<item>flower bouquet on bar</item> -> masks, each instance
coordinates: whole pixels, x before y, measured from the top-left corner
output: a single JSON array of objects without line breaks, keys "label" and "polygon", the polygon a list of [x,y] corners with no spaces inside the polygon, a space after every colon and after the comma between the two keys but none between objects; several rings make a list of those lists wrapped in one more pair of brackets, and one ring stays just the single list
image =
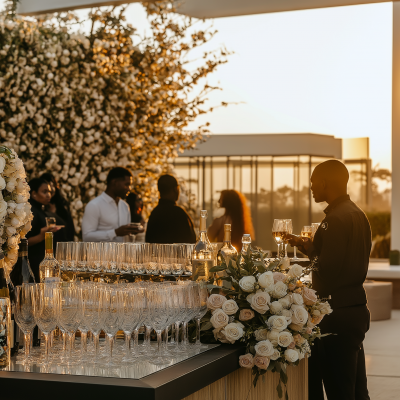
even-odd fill
[{"label": "flower bouquet on bar", "polygon": [[311,347],[315,339],[323,336],[318,326],[324,316],[333,312],[328,302],[318,298],[307,277],[316,267],[317,258],[305,268],[297,264],[290,266],[282,260],[265,261],[266,256],[263,252],[249,248],[248,252],[212,268],[210,272],[218,274],[220,280],[224,281],[224,285],[216,286],[210,277],[209,288],[219,292],[210,295],[208,302],[208,311],[202,320],[201,330],[204,341],[227,343],[244,343],[246,347],[246,354],[239,357],[240,367],[252,369],[254,387],[257,383],[258,379],[268,371],[279,373],[280,379],[277,388],[279,397],[283,397],[283,386],[287,386],[287,366],[297,366],[304,357],[311,355]]}]

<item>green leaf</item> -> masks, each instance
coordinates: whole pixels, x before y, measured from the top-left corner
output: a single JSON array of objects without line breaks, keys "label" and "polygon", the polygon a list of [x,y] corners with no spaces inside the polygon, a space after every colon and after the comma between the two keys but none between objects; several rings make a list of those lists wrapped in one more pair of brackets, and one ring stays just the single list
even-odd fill
[{"label": "green leaf", "polygon": [[283,397],[283,392],[281,384],[281,381],[279,381],[279,383],[277,387],[277,389],[278,397],[281,398]]},{"label": "green leaf", "polygon": [[226,270],[228,268],[225,266],[216,266],[212,268],[208,271],[211,272],[218,272]]},{"label": "green leaf", "polygon": [[212,322],[206,322],[204,323],[203,323],[200,330],[203,331],[205,331],[211,329],[213,327],[211,323]]},{"label": "green leaf", "polygon": [[283,369],[281,369],[280,372],[280,380],[286,385],[288,381],[288,379],[287,375]]},{"label": "green leaf", "polygon": [[249,272],[242,268],[240,268],[240,271],[241,275],[246,276],[250,275],[249,274]]}]

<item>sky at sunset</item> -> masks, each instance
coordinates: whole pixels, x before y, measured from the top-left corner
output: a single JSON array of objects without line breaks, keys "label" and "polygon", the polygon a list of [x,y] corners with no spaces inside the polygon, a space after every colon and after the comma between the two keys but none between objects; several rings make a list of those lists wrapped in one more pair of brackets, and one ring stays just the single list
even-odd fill
[{"label": "sky at sunset", "polygon": [[[207,121],[211,123],[211,131],[215,133],[295,133],[307,132],[328,134],[343,138],[370,136],[370,154],[374,165],[379,163],[381,167],[390,168],[391,158],[391,93],[392,3],[378,4],[249,16],[223,18],[207,22],[218,30],[218,34],[201,50],[211,50],[223,45],[234,54],[229,57],[229,62],[221,67],[208,81],[211,85],[218,84],[223,90],[209,95],[209,104],[215,105],[223,101],[239,103],[215,110],[212,114],[201,117],[192,127]],[[148,29],[142,5],[133,3],[128,10],[127,19],[143,33]]]}]

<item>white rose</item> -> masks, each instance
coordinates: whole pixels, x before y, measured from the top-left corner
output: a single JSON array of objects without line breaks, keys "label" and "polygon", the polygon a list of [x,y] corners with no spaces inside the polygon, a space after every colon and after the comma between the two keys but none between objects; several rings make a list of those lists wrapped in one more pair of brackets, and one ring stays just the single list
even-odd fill
[{"label": "white rose", "polygon": [[271,271],[267,271],[259,276],[258,278],[258,282],[261,287],[267,290],[267,291],[273,287],[274,283],[273,273]]},{"label": "white rose", "polygon": [[265,292],[258,292],[252,297],[251,304],[251,308],[260,313],[260,314],[264,314],[269,310],[269,306],[270,298],[269,294]]},{"label": "white rose", "polygon": [[18,237],[14,236],[7,238],[7,244],[9,247],[13,247],[17,246],[18,242]]},{"label": "white rose", "polygon": [[6,187],[7,191],[11,192],[15,189],[16,185],[16,181],[15,180],[11,180],[7,183]]},{"label": "white rose", "polygon": [[304,301],[303,302],[303,298],[301,294],[297,293],[292,293],[291,298],[292,296],[292,303],[298,305],[302,305]]},{"label": "white rose", "polygon": [[222,306],[222,310],[228,315],[232,315],[236,313],[237,312],[239,308],[237,304],[234,300],[228,300],[224,302]]},{"label": "white rose", "polygon": [[278,345],[278,339],[280,331],[276,330],[277,329],[273,329],[269,331],[268,330],[267,338],[274,346]]},{"label": "white rose", "polygon": [[269,357],[274,353],[274,348],[272,343],[268,340],[264,340],[259,342],[255,345],[255,350],[257,354],[262,356]]},{"label": "white rose", "polygon": [[287,349],[284,354],[285,358],[288,362],[292,362],[292,363],[296,362],[299,358],[299,355],[297,351],[292,349]]},{"label": "white rose", "polygon": [[211,294],[207,300],[207,305],[209,309],[214,310],[215,310],[222,307],[223,303],[227,301],[226,297],[218,294]]},{"label": "white rose", "polygon": [[283,331],[287,326],[287,322],[285,317],[283,316],[272,316],[268,319],[268,323],[272,330],[273,329],[279,331]]},{"label": "white rose", "polygon": [[253,276],[245,276],[239,280],[239,285],[243,291],[247,292],[251,292],[254,290],[254,286],[256,282],[256,278]]},{"label": "white rose", "polygon": [[312,312],[313,316],[318,317],[322,314],[321,313],[318,309],[316,309]]},{"label": "white rose", "polygon": [[16,202],[17,203],[26,203],[28,200],[28,198],[22,195],[17,195]]},{"label": "white rose", "polygon": [[276,349],[274,349],[274,352],[272,356],[270,356],[270,359],[273,360],[277,360],[280,356],[280,352]]},{"label": "white rose", "polygon": [[282,298],[278,299],[279,303],[281,303],[282,307],[287,309],[288,308],[291,306],[292,300],[290,296],[288,295]]},{"label": "white rose", "polygon": [[280,298],[284,297],[287,293],[287,285],[281,281],[277,281],[279,282],[275,283],[273,289],[271,293],[272,296],[279,299]]},{"label": "white rose", "polygon": [[278,314],[283,310],[283,306],[282,305],[279,301],[275,301],[270,304],[270,309],[273,314]]},{"label": "white rose", "polygon": [[324,302],[319,305],[318,308],[322,315],[323,314],[330,314],[332,311],[330,304],[328,302]]},{"label": "white rose", "polygon": [[288,347],[294,340],[292,334],[289,332],[285,331],[280,333],[278,337],[278,344],[282,347]]},{"label": "white rose", "polygon": [[293,312],[291,310],[283,309],[280,314],[280,315],[285,317],[287,321],[288,325],[291,324],[292,320],[292,316]]},{"label": "white rose", "polygon": [[5,200],[0,200],[0,213],[4,213],[7,212],[7,206],[8,206],[7,202],[3,201]]},{"label": "white rose", "polygon": [[10,226],[9,225],[6,229],[7,234],[11,236],[15,234],[16,234],[16,229],[14,227]]},{"label": "white rose", "polygon": [[295,278],[300,277],[303,271],[303,269],[299,264],[295,264],[289,269],[288,274],[288,276],[292,278]]},{"label": "white rose", "polygon": [[301,360],[305,357],[305,354],[298,349],[294,349],[298,354],[298,359]]},{"label": "white rose", "polygon": [[17,209],[16,211],[15,209],[15,214],[20,220],[24,220],[26,216],[26,214],[23,210]]},{"label": "white rose", "polygon": [[10,222],[11,222],[11,225],[17,228],[17,227],[21,226],[21,222],[17,217],[13,217]]},{"label": "white rose", "polygon": [[1,156],[0,157],[0,172],[1,174],[4,170],[6,164],[6,160]]},{"label": "white rose", "polygon": [[225,326],[223,330],[221,331],[225,336],[227,340],[231,343],[233,343],[244,335],[243,325],[242,324],[234,323],[229,323],[229,324]]},{"label": "white rose", "polygon": [[267,329],[259,329],[254,332],[254,333],[256,340],[259,341],[268,339],[268,333],[269,333]]},{"label": "white rose", "polygon": [[4,190],[6,186],[6,183],[3,177],[0,177],[0,190]]},{"label": "white rose", "polygon": [[303,325],[307,323],[308,317],[308,313],[306,309],[302,306],[293,304],[291,308],[292,312],[293,312],[292,319],[292,323],[296,325]]},{"label": "white rose", "polygon": [[221,328],[217,329],[214,329],[213,332],[215,340],[220,341],[222,343],[229,343],[225,336],[222,332]]},{"label": "white rose", "polygon": [[218,329],[221,328],[225,327],[229,322],[229,317],[225,312],[220,309],[216,309],[218,310],[213,311],[210,321],[214,328]]}]

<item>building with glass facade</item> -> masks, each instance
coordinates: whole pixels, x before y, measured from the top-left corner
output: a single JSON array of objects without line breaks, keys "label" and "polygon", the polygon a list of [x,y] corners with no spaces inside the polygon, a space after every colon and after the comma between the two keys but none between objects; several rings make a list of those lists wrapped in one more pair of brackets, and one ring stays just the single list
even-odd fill
[{"label": "building with glass facade", "polygon": [[321,221],[323,217],[323,210],[326,204],[316,204],[313,200],[310,189],[310,175],[317,164],[331,158],[344,160],[350,172],[349,192],[353,200],[363,208],[367,207],[370,200],[370,163],[368,151],[368,138],[352,139],[339,139],[332,136],[315,134],[259,134],[227,135],[212,135],[209,139],[192,150],[184,152],[174,163],[175,170],[178,176],[185,179],[192,199],[191,207],[208,210],[208,224],[223,212],[218,206],[220,192],[225,189],[233,189],[241,192],[246,196],[252,215],[255,232],[255,244],[265,249],[276,250],[271,233],[273,218],[289,218],[293,219],[294,233],[299,234],[302,226]]}]

